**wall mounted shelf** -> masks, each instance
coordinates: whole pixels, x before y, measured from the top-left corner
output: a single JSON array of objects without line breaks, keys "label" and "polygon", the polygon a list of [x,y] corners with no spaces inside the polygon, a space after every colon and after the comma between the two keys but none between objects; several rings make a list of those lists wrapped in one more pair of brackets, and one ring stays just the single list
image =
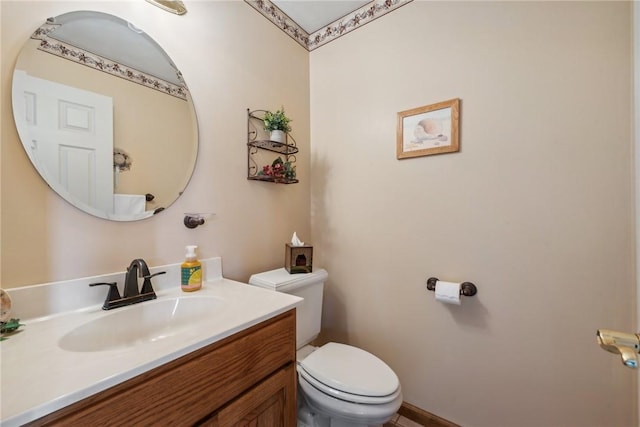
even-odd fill
[{"label": "wall mounted shelf", "polygon": [[[292,136],[288,133],[284,142],[270,140],[268,132],[264,130],[264,124],[263,120],[266,110],[253,110],[247,109],[247,161],[248,165],[247,180],[254,180],[286,184],[298,183],[295,173],[296,154],[298,150],[296,143]],[[280,155],[276,157],[269,153],[276,153]]]}]

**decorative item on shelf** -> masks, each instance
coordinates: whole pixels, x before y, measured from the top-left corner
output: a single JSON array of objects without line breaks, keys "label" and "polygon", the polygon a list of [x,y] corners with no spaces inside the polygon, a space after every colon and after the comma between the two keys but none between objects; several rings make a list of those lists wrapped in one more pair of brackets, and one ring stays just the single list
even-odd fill
[{"label": "decorative item on shelf", "polygon": [[284,107],[283,107],[275,112],[266,111],[263,118],[265,131],[270,132],[270,140],[281,143],[286,143],[286,134],[292,130],[290,125],[291,119],[285,115]]},{"label": "decorative item on shelf", "polygon": [[296,179],[296,166],[292,165],[291,161],[284,161],[280,156],[273,161],[271,165],[265,165],[262,170],[258,172],[258,176],[266,177],[270,177],[276,182],[287,182],[292,181]]},{"label": "decorative item on shelf", "polygon": [[290,274],[307,273],[312,273],[313,246],[305,244],[299,240],[296,232],[294,232],[290,243],[285,243],[285,268]]},{"label": "decorative item on shelf", "polygon": [[204,224],[206,219],[210,218],[212,216],[216,214],[212,213],[185,213],[183,222],[186,227],[192,229]]}]

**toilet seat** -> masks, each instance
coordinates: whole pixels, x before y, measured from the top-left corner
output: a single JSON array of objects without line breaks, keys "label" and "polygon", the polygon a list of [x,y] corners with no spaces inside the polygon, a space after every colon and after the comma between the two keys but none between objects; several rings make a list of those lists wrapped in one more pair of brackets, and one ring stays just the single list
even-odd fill
[{"label": "toilet seat", "polygon": [[360,348],[338,343],[328,343],[313,352],[298,363],[298,374],[315,388],[328,395],[346,401],[365,404],[384,404],[395,400],[401,392],[399,381],[395,373],[382,360]]},{"label": "toilet seat", "polygon": [[332,425],[380,426],[392,419],[402,405],[403,397],[401,393],[393,400],[387,403],[381,404],[367,404],[355,403],[331,397],[309,384],[303,377],[299,377],[299,384],[301,395],[300,400],[304,406],[319,414],[323,414],[329,417]]}]

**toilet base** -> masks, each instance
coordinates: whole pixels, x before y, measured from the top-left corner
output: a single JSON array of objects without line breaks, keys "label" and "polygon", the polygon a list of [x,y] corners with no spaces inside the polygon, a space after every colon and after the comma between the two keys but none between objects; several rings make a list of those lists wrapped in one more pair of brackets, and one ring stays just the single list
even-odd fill
[{"label": "toilet base", "polygon": [[298,401],[297,423],[297,427],[382,427],[382,424],[365,424],[350,422],[351,421],[332,420],[326,415],[320,414],[310,406],[305,399],[303,394],[299,392],[297,397]]}]

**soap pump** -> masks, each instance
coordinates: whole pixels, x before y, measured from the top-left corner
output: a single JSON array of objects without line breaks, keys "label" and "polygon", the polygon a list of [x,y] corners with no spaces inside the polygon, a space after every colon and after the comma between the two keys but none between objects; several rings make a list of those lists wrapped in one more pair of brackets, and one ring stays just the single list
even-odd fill
[{"label": "soap pump", "polygon": [[202,288],[202,267],[201,262],[197,260],[196,252],[197,246],[193,245],[190,245],[186,247],[185,261],[181,265],[181,289],[187,292],[196,291]]}]

